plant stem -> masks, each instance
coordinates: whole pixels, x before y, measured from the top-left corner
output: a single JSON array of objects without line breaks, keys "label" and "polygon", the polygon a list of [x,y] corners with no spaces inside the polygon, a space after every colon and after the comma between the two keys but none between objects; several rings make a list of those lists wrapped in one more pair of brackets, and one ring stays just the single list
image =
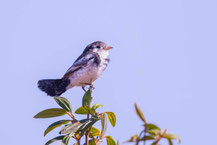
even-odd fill
[{"label": "plant stem", "polygon": [[71,113],[67,113],[69,112],[66,113],[74,120],[77,120],[73,117],[75,116]]},{"label": "plant stem", "polygon": [[163,133],[157,136],[157,139],[154,144],[155,145],[159,144],[158,143],[161,139],[163,137],[166,135],[167,129],[165,129]]},{"label": "plant stem", "polygon": [[[146,136],[146,132],[147,130],[145,126],[144,133],[144,138]],[[146,143],[146,140],[145,140],[143,145],[147,144]]]},{"label": "plant stem", "polygon": [[97,145],[98,145],[103,142],[100,140],[98,140],[94,143]]},{"label": "plant stem", "polygon": [[[90,129],[86,131],[85,135],[85,139],[86,145],[89,145],[89,140],[88,140],[91,127],[90,128]],[[88,110],[87,117],[88,121],[90,118],[90,110]],[[91,95],[91,99],[88,106],[90,106],[92,100],[92,96]],[[91,85],[89,89],[91,92],[92,94],[92,89]]]},{"label": "plant stem", "polygon": [[79,145],[80,145],[80,140],[81,139],[77,140],[78,144]]},{"label": "plant stem", "polygon": [[[88,139],[89,135],[89,131],[86,131],[85,135],[85,139],[86,145],[89,145],[89,140]],[[89,119],[89,115],[90,115],[88,111],[87,118],[88,119]]]}]

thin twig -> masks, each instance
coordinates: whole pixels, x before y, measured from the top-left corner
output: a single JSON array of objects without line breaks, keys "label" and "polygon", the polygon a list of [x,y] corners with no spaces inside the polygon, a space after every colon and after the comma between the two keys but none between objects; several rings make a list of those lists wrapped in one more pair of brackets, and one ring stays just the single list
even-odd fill
[{"label": "thin twig", "polygon": [[67,111],[67,115],[69,115],[72,119],[73,121],[77,121],[72,113],[68,113]]},{"label": "thin twig", "polygon": [[[146,132],[147,130],[145,126],[144,133],[144,138],[146,136]],[[144,140],[144,144],[142,145],[145,145],[146,144],[146,140]]]},{"label": "thin twig", "polygon": [[[86,145],[89,145],[89,139],[88,141],[89,133],[87,130],[85,134],[85,139]],[[89,115],[90,115],[88,111],[87,116],[88,121],[89,119]]]},{"label": "thin twig", "polygon": [[[89,140],[88,140],[91,127],[90,128],[87,132],[86,130],[85,137],[85,139],[86,145],[89,145]],[[90,118],[90,111],[88,110],[87,117],[88,121]],[[91,95],[91,99],[88,106],[90,106],[92,100],[92,96]],[[89,88],[92,93],[92,88],[91,87]]]},{"label": "thin twig", "polygon": [[163,133],[161,134],[163,135],[159,134],[161,135],[157,135],[157,137],[155,138],[157,138],[155,142],[154,141],[154,145],[157,145],[158,143],[161,139],[163,137],[166,135],[167,129],[165,129]]},{"label": "thin twig", "polygon": [[81,139],[77,140],[78,145],[80,145],[80,140]]}]

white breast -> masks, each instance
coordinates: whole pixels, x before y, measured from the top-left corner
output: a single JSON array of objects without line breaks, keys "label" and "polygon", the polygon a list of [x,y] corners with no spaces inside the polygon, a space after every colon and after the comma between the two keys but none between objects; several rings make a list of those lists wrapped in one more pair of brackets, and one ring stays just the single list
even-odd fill
[{"label": "white breast", "polygon": [[108,55],[109,55],[108,51],[103,51],[99,53],[98,53],[100,57],[101,61],[99,65],[98,66],[94,63],[92,62],[95,60],[90,61],[86,66],[79,70],[73,73],[74,74],[69,77],[71,83],[67,89],[71,88],[75,86],[84,86],[88,84],[92,84],[102,73],[105,69],[108,63]]},{"label": "white breast", "polygon": [[100,57],[101,61],[100,65],[99,66],[98,71],[99,77],[105,69],[109,61],[108,57],[109,53],[109,51],[102,51],[98,53]]}]

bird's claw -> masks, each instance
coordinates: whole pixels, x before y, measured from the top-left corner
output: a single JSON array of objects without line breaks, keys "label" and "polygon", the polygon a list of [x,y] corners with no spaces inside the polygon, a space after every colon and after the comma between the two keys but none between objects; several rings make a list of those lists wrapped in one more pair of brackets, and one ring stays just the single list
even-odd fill
[{"label": "bird's claw", "polygon": [[91,90],[96,88],[92,85],[94,84],[89,84],[85,83],[85,86],[82,86],[82,88],[86,93],[87,91],[85,88],[86,85],[89,85],[89,89],[91,89]]},{"label": "bird's claw", "polygon": [[82,89],[85,91],[83,92],[87,92],[84,85],[83,87],[82,85]]},{"label": "bird's claw", "polygon": [[94,84],[90,84],[89,88],[91,89],[95,89],[96,88],[92,85]]}]

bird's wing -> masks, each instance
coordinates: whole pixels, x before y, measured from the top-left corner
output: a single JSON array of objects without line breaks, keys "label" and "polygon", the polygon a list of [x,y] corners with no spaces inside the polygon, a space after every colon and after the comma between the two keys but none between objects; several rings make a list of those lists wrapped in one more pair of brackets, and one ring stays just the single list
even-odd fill
[{"label": "bird's wing", "polygon": [[93,53],[84,55],[83,54],[76,59],[76,60],[73,64],[67,71],[63,77],[63,78],[67,78],[72,74],[83,67],[85,67],[88,63],[89,62],[92,60],[94,60],[96,56],[94,55],[96,54],[91,54]]}]

